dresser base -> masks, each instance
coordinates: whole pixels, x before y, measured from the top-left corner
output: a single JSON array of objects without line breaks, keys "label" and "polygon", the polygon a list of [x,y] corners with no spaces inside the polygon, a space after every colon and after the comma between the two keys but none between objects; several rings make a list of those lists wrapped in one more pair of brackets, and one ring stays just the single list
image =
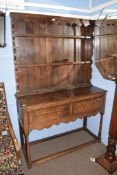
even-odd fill
[{"label": "dresser base", "polygon": [[32,160],[30,163],[29,160],[27,160],[25,145],[22,145],[23,150],[27,164],[29,169],[31,168],[33,164],[38,164],[38,165],[46,162],[50,160],[52,160],[59,157],[63,156],[67,154],[78,150],[84,148],[93,144],[98,143],[100,142],[100,138],[97,137],[99,136],[97,136],[88,129],[84,127],[82,127],[71,131],[70,131],[60,134],[56,135],[43,139],[35,141],[29,143],[30,147],[36,144],[39,144],[50,140],[57,139],[57,138],[72,134],[76,132],[79,132],[84,130],[85,131],[90,135],[92,136],[92,140],[89,141],[85,143],[80,144],[76,146],[68,148],[59,152],[52,154],[48,156],[46,156],[36,160]]},{"label": "dresser base", "polygon": [[[19,116],[19,120],[20,134],[22,148],[24,148],[26,157],[27,165],[28,163],[28,168],[31,168],[32,164],[33,163],[37,161],[35,160],[33,162],[31,151],[31,147],[33,144],[40,143],[70,134],[79,131],[84,130],[90,134],[93,138],[90,139],[94,141],[91,141],[89,144],[89,140],[85,140],[83,141],[88,143],[81,145],[77,144],[73,146],[76,146],[72,148],[67,147],[67,150],[64,150],[65,148],[58,150],[62,152],[53,154],[51,151],[52,156],[48,156],[42,155],[45,157],[40,159],[39,160],[38,162],[42,163],[48,160],[50,160],[68,153],[79,149],[80,148],[87,146],[93,143],[99,142],[101,139],[102,127],[104,110],[106,93],[107,92],[103,90],[92,86],[90,87],[78,88],[55,91],[42,94],[30,95],[21,97],[17,97],[17,107]],[[56,136],[41,140],[31,143],[29,141],[29,136],[32,130],[38,130],[40,131],[45,128],[49,128],[54,125],[57,125],[61,123],[68,123],[74,121],[78,119],[82,119],[83,120],[83,124],[82,128],[68,132],[64,134],[56,135]],[[87,121],[89,117],[97,115],[98,114],[99,114],[100,120],[98,132],[98,134],[96,135],[90,131],[87,127]],[[38,155],[37,157],[36,159],[38,159]]]}]

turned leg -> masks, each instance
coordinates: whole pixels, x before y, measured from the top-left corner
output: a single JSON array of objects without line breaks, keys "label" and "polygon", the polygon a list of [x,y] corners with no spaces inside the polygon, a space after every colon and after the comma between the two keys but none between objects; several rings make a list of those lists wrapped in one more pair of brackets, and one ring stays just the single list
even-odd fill
[{"label": "turned leg", "polygon": [[24,145],[24,136],[23,138],[24,134],[20,121],[18,119],[19,123],[19,128],[20,136],[21,146],[23,149]]},{"label": "turned leg", "polygon": [[28,166],[28,168],[31,168],[32,166],[31,156],[30,149],[29,137],[27,136],[25,136],[25,144],[26,154],[26,158]]},{"label": "turned leg", "polygon": [[102,128],[103,121],[103,117],[104,113],[100,113],[100,122],[98,135],[98,139],[101,140]]},{"label": "turned leg", "polygon": [[84,117],[83,122],[83,126],[85,130],[87,127],[87,117]]}]

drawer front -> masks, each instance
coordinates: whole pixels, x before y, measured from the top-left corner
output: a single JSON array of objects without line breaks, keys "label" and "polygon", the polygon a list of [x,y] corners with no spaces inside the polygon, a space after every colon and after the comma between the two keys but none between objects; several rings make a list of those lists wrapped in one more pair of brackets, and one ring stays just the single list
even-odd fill
[{"label": "drawer front", "polygon": [[34,111],[30,111],[29,114],[29,125],[30,131],[34,129],[41,129],[50,127],[55,124],[58,124],[62,122],[65,122],[68,117],[69,115],[70,117],[70,106],[69,104],[67,105],[57,106],[53,107],[45,108],[38,110]]},{"label": "drawer front", "polygon": [[73,103],[73,114],[76,114],[81,115],[81,118],[83,113],[84,116],[93,115],[94,115],[99,112],[103,112],[105,104],[105,97],[103,96],[101,97],[96,98],[83,101],[79,102],[77,102]]},{"label": "drawer front", "polygon": [[65,105],[61,106],[57,106],[45,108],[41,109],[37,111],[37,116],[39,114],[41,116],[46,115],[50,115],[48,114],[53,115],[53,114],[56,115],[54,114],[61,116],[62,117],[66,117],[64,116],[68,115],[69,107],[69,105]]},{"label": "drawer front", "polygon": [[84,101],[74,102],[69,104],[58,106],[50,107],[37,110],[31,111],[29,113],[29,132],[33,130],[34,129],[40,130],[42,129],[51,127],[52,125],[56,125],[61,123],[65,123],[76,120],[78,118],[82,118],[86,116],[89,116],[94,115],[99,112],[102,112],[104,109],[105,100],[105,96],[101,96],[103,97],[93,98],[95,99],[89,99]]}]

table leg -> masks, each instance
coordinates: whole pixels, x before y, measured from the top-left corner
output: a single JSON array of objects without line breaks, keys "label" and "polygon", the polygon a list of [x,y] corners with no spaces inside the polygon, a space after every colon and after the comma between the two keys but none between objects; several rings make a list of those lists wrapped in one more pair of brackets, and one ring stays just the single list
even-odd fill
[{"label": "table leg", "polygon": [[19,128],[20,136],[21,146],[23,149],[24,145],[24,136],[23,138],[24,134],[20,121],[18,119],[19,124]]},{"label": "table leg", "polygon": [[85,130],[87,127],[87,117],[84,117],[83,122],[83,126]]},{"label": "table leg", "polygon": [[98,135],[98,139],[101,140],[102,128],[103,121],[103,117],[104,113],[100,113],[100,122]]},{"label": "table leg", "polygon": [[26,152],[26,156],[28,167],[29,168],[33,167],[32,166],[31,156],[30,149],[29,137],[27,136],[25,136],[25,146]]}]

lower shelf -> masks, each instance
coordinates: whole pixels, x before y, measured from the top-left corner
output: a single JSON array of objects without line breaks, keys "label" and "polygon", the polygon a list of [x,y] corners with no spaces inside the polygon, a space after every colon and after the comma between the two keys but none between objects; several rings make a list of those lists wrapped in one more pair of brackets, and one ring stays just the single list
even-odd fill
[{"label": "lower shelf", "polygon": [[94,141],[90,141],[86,143],[79,145],[75,147],[70,148],[57,153],[52,154],[52,155],[41,158],[37,160],[32,161],[32,163],[36,163],[41,164],[46,162],[47,161],[52,160],[58,157],[60,157],[66,154],[76,151],[80,149],[88,146],[95,143],[100,142],[97,140],[92,140]]},{"label": "lower shelf", "polygon": [[[97,136],[95,136],[92,132],[87,129],[84,130],[84,128],[79,128],[81,129],[78,129],[61,134],[37,141],[32,142],[30,143],[31,149],[32,160],[32,164],[36,163],[40,164],[45,163],[45,162],[56,158],[67,154],[80,149],[88,146],[92,144],[100,142],[100,141]],[[55,149],[54,150],[50,149],[54,146]],[[82,135],[82,137],[79,136]],[[40,159],[37,158],[41,157],[40,158]]]}]

